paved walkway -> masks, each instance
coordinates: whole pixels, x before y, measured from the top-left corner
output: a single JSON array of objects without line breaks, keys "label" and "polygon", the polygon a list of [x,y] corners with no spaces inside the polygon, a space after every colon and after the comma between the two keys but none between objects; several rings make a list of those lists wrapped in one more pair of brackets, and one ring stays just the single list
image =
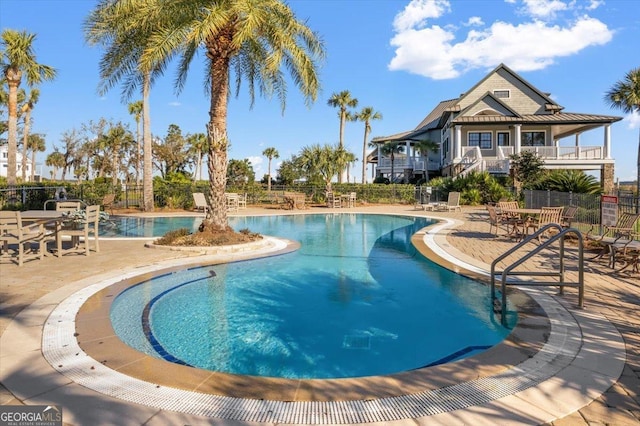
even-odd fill
[{"label": "paved walkway", "polygon": [[[627,353],[626,366],[617,383],[591,403],[574,413],[553,422],[555,426],[570,425],[640,425],[640,311],[640,276],[629,274],[614,275],[606,266],[592,262],[586,262],[586,308],[603,314],[619,331],[625,342]],[[115,241],[101,240],[101,253],[87,257],[70,255],[61,259],[49,258],[39,261],[30,261],[20,268],[3,260],[0,266],[0,332],[4,333],[5,329],[18,313],[44,296],[62,288],[71,281],[86,280],[93,276],[130,267],[132,263],[145,266],[164,261],[195,255],[187,252],[145,249],[139,241]],[[490,234],[486,213],[483,209],[467,208],[458,213],[437,213],[414,210],[411,206],[371,206],[357,209],[363,212],[378,212],[440,216],[456,220],[456,228],[447,232],[445,248],[449,254],[463,261],[485,269],[498,256],[513,246],[513,242],[503,237],[496,238]],[[0,404],[21,404],[18,400],[0,383]],[[536,270],[554,262],[553,258],[541,256],[533,260],[527,267]],[[284,211],[249,208],[241,214],[280,214]],[[569,290],[566,299],[576,300],[576,291]],[[2,347],[0,351],[0,363],[10,349]],[[24,324],[25,326],[42,327],[42,324]],[[327,212],[326,208],[318,208],[317,212]],[[576,273],[570,270],[568,281]]]}]

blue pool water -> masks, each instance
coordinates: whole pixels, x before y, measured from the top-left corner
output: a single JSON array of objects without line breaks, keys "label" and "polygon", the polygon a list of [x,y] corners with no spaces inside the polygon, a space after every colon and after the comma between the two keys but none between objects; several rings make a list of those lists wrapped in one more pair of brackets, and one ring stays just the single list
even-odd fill
[{"label": "blue pool water", "polygon": [[508,333],[492,315],[489,291],[485,286],[446,270],[423,258],[410,243],[411,235],[430,223],[428,219],[381,215],[345,214],[312,215],[230,218],[231,225],[236,229],[248,228],[255,232],[297,240],[302,244],[300,250],[284,255],[255,260],[185,270],[160,276],[130,288],[117,297],[112,306],[111,317],[114,328],[123,341],[142,352],[172,361],[210,370],[249,375],[294,378],[336,378],[389,374],[453,360],[476,353],[500,342]]}]

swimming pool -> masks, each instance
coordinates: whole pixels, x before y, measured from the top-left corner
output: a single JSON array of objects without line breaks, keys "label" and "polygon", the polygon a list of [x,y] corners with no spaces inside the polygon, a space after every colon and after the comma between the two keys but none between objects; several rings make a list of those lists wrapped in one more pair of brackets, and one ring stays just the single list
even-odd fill
[{"label": "swimming pool", "polygon": [[431,223],[428,219],[384,215],[329,214],[323,215],[240,217],[229,218],[234,229],[248,228],[256,232],[301,241],[301,250],[283,256],[186,270],[161,276],[132,287],[116,298],[111,309],[112,325],[123,341],[142,352],[171,361],[206,369],[248,375],[294,378],[324,378],[355,377],[388,374],[451,361],[476,353],[501,341],[510,331],[498,325],[491,314],[491,302],[486,287],[431,263],[416,252],[409,239],[415,232]]}]

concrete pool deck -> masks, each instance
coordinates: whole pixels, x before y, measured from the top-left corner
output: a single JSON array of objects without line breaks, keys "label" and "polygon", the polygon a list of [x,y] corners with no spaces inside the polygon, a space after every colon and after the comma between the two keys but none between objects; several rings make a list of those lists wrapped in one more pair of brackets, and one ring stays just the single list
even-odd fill
[{"label": "concrete pool deck", "polygon": [[[0,348],[0,377],[3,385],[0,402],[4,404],[35,404],[54,403],[63,405],[65,423],[87,425],[99,415],[105,424],[194,424],[205,422],[204,418],[130,403],[101,394],[76,384],[52,368],[41,355],[41,340],[44,318],[65,299],[79,289],[93,284],[97,278],[142,272],[147,268],[190,257],[194,260],[195,253],[144,249],[139,241],[114,241],[102,240],[100,253],[89,256],[71,256],[27,262],[24,267],[3,263],[0,267],[0,310],[0,329],[3,333]],[[575,316],[604,316],[621,336],[626,347],[626,362],[619,378],[598,392],[592,379],[608,366],[593,366],[591,377],[566,377],[553,388],[554,394],[546,396],[557,400],[556,407],[546,407],[544,411],[535,402],[538,397],[530,391],[527,403],[521,401],[520,412],[512,412],[499,404],[458,410],[448,413],[450,417],[422,417],[417,422],[462,423],[483,418],[485,424],[510,424],[536,423],[536,414],[536,410],[562,414],[552,424],[559,425],[590,424],[637,425],[640,414],[638,403],[640,384],[639,375],[639,344],[640,315],[638,311],[640,277],[629,274],[614,276],[601,264],[587,262],[585,279],[587,293],[585,310],[574,312]],[[452,228],[439,230],[433,237],[448,257],[443,261],[455,270],[456,260],[486,270],[489,263],[514,244],[505,239],[496,239],[488,233],[486,214],[482,209],[465,209],[460,213],[437,213],[417,211],[411,206],[369,206],[344,212],[372,212],[445,217],[453,220]],[[267,209],[246,209],[241,214],[281,214],[290,212]],[[559,298],[569,305],[575,304],[576,292],[568,289],[567,295]],[[231,421],[219,420],[219,424],[256,424],[251,421]],[[592,347],[604,353],[609,349],[605,337],[600,348]],[[327,212],[325,207],[294,213]],[[543,258],[529,267],[533,269],[545,266]],[[21,332],[22,340],[17,342],[8,338]],[[597,342],[597,330],[583,329],[583,333],[593,333]],[[611,358],[621,357],[619,353],[612,352]],[[412,419],[405,424],[417,424]]]}]

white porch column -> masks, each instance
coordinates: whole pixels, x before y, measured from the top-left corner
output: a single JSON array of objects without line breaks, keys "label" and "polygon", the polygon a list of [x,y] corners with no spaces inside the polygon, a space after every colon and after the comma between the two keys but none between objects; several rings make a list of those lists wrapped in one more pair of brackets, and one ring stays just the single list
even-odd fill
[{"label": "white porch column", "polygon": [[462,140],[461,131],[462,126],[460,125],[456,125],[455,128],[455,136],[453,142],[453,153],[454,155],[453,162],[459,162],[461,159],[462,155],[461,140]]},{"label": "white porch column", "polygon": [[[377,156],[378,160],[377,167],[379,169],[381,165],[382,159],[382,157],[381,144],[377,144]],[[380,171],[378,170],[376,170],[376,175],[380,175]]]},{"label": "white porch column", "polygon": [[606,124],[604,127],[604,158],[607,159],[611,159],[611,148],[610,144],[611,144],[610,138],[611,138],[610,124]]},{"label": "white porch column", "polygon": [[514,145],[514,154],[520,154],[521,150],[521,124],[515,124],[514,127],[515,138]]},{"label": "white porch column", "polygon": [[405,148],[407,155],[407,163],[406,167],[409,168],[410,165],[411,167],[413,162],[412,159],[411,145],[410,141],[406,141],[405,144]]}]

